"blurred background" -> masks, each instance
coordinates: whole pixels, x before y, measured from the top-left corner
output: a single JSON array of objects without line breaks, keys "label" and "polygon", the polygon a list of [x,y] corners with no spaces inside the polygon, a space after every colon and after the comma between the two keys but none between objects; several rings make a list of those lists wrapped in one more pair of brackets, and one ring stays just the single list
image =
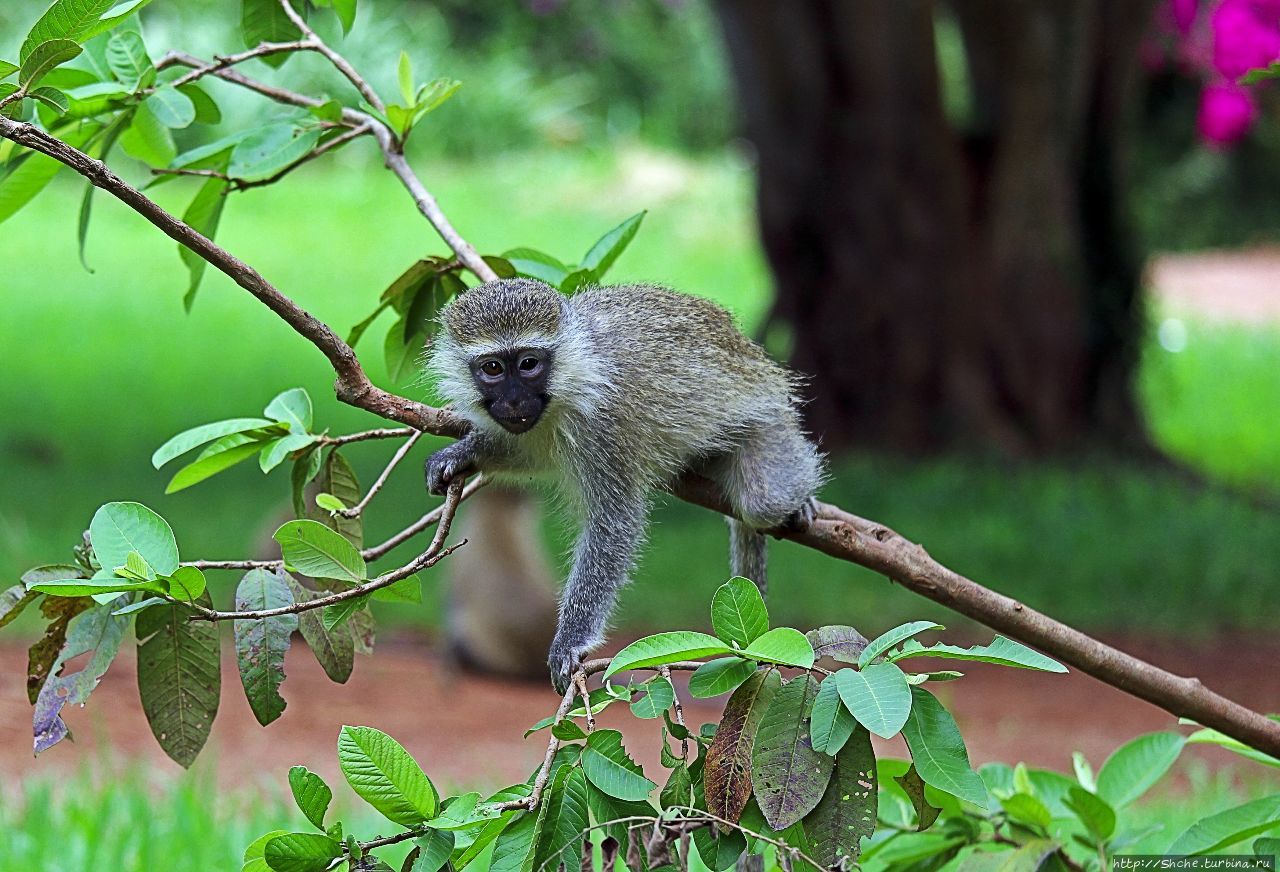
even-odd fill
[{"label": "blurred background", "polygon": [[[609,278],[660,282],[720,301],[776,355],[811,376],[808,423],[834,458],[825,499],[893,526],[959,572],[1265,711],[1280,710],[1277,625],[1280,567],[1280,108],[1274,88],[1234,85],[1242,73],[1280,57],[1280,7],[1269,0],[889,3],[806,0],[363,0],[351,35],[320,29],[383,93],[395,93],[395,54],[404,46],[421,78],[452,76],[464,87],[414,134],[411,162],[461,232],[486,254],[528,244],[570,261],[630,213],[649,210],[638,236]],[[129,210],[99,196],[82,267],[75,224],[83,183],[65,173],[0,231],[0,349],[0,577],[68,557],[96,507],[109,500],[138,499],[171,520],[185,557],[229,558],[259,553],[288,509],[288,473],[244,465],[171,497],[149,454],[173,433],[213,419],[254,415],[281,389],[306,386],[332,433],[376,427],[367,415],[336,403],[324,358],[224,277],[210,273],[190,315],[181,306],[187,278],[173,244]],[[80,742],[32,763],[21,673],[32,626],[12,625],[0,641],[0,793],[26,779],[25,803],[0,804],[0,823],[24,832],[36,866],[43,832],[111,813],[129,821],[131,859],[157,839],[128,809],[150,790],[196,809],[218,778],[258,785],[202,816],[219,822],[215,853],[261,819],[275,826],[284,766],[266,772],[261,757],[287,741],[297,760],[329,773],[337,722],[374,723],[445,767],[446,783],[496,755],[548,706],[546,688],[478,677],[471,692],[512,715],[447,751],[417,736],[423,719],[459,716],[405,699],[444,689],[447,583],[427,584],[428,603],[382,610],[380,654],[361,660],[349,687],[323,687],[313,663],[291,657],[285,717],[264,732],[231,686],[200,779],[154,784],[138,772],[101,787],[100,775],[140,756],[168,772],[137,708],[129,664],[118,662],[75,727]],[[341,333],[361,319],[383,289],[415,259],[446,251],[365,142],[266,187],[230,198],[218,240]],[[1090,681],[975,672],[953,700],[977,763],[995,758],[1064,767],[1072,747],[1096,757],[1143,729],[1172,725],[1170,717]],[[706,627],[710,594],[726,578],[724,522],[688,505],[663,504],[613,633],[617,642],[657,629]],[[780,624],[852,623],[871,636],[907,618],[939,618],[956,641],[991,635],[871,573],[780,542],[772,547],[771,611]],[[142,15],[148,46],[208,56],[241,48],[233,0],[157,0]],[[366,519],[373,541],[399,529],[427,504],[414,467],[441,442],[425,439]],[[246,73],[313,94],[348,95],[319,58],[298,56],[277,71],[253,62]],[[1259,786],[1209,754],[1188,764],[1181,783],[1212,803]],[[10,57],[45,3],[14,0],[0,6],[0,57]],[[216,82],[227,132],[271,117],[273,106]],[[538,530],[555,576],[569,539],[545,511]],[[367,484],[392,449],[370,442],[347,453]],[[357,348],[373,380],[389,387],[376,329]],[[73,772],[82,808],[61,803],[47,777]],[[178,182],[155,190],[161,204],[180,212],[195,189]],[[493,782],[537,757],[536,741],[492,769]],[[117,169],[135,181],[146,173],[121,155]]]}]

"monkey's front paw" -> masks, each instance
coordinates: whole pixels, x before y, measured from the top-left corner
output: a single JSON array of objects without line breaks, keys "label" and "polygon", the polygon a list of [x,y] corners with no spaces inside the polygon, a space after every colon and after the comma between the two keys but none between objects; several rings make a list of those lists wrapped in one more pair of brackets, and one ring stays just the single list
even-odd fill
[{"label": "monkey's front paw", "polygon": [[815,499],[810,497],[785,521],[783,526],[787,529],[799,532],[805,531],[813,524],[817,514],[817,503]]},{"label": "monkey's front paw", "polygon": [[563,696],[569,688],[573,676],[581,667],[585,657],[590,650],[590,645],[570,641],[557,634],[549,653],[548,662],[553,686],[558,694]]},{"label": "monkey's front paw", "polygon": [[473,471],[473,464],[469,457],[457,451],[455,446],[450,446],[434,453],[427,461],[425,469],[426,484],[429,492],[436,495],[443,495],[452,481],[459,476],[463,476]]}]

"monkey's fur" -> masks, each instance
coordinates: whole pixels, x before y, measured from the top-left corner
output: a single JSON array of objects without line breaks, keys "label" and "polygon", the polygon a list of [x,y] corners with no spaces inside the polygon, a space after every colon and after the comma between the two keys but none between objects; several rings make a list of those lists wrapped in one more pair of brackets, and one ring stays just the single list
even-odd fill
[{"label": "monkey's fur", "polygon": [[805,526],[813,519],[813,495],[823,479],[823,457],[802,432],[797,409],[797,380],[738,330],[726,310],[706,300],[643,284],[590,288],[570,298],[536,280],[508,279],[489,282],[463,293],[443,309],[428,361],[441,392],[474,427],[466,437],[432,455],[425,468],[429,490],[441,494],[454,477],[477,471],[515,480],[544,472],[554,475],[560,491],[580,513],[583,525],[561,601],[558,629],[548,658],[554,685],[562,693],[585,655],[601,643],[619,588],[626,582],[645,532],[651,493],[690,469],[715,480],[741,520],[730,519],[732,571],[765,587],[765,529],[787,524]]}]

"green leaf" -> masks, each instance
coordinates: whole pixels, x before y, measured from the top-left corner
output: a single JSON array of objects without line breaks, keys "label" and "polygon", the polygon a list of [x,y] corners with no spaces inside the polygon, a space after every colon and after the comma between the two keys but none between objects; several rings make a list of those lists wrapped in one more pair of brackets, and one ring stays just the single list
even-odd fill
[{"label": "green leaf", "polygon": [[946,629],[940,624],[929,621],[916,621],[903,624],[884,633],[868,643],[860,655],[857,662],[860,669],[865,667],[882,654],[886,652],[891,648],[916,634],[930,630],[937,630]]},{"label": "green leaf", "polygon": [[171,438],[154,452],[151,459],[154,468],[158,469],[171,460],[199,446],[225,436],[274,426],[274,422],[261,418],[236,418],[201,425],[182,432]]},{"label": "green leaf", "polygon": [[188,83],[176,89],[191,102],[194,112],[193,122],[212,125],[220,124],[222,118],[222,113],[216,102],[196,83]]},{"label": "green leaf", "polygon": [[178,570],[179,563],[178,549],[172,529],[162,517],[142,504],[134,502],[112,502],[99,507],[90,524],[89,531],[94,551],[101,567],[113,567],[125,565],[130,551],[137,551],[157,575],[169,576]]},{"label": "green leaf", "polygon": [[667,782],[662,789],[660,795],[660,804],[662,808],[689,807],[692,801],[692,782],[688,767],[684,761],[677,758]]},{"label": "green leaf", "polygon": [[532,857],[535,838],[538,833],[541,810],[545,807],[545,803],[541,805],[538,813],[524,813],[519,815],[496,839],[488,872],[521,872],[532,865]]},{"label": "green leaf", "polygon": [[[316,483],[318,490],[331,494],[348,506],[358,505],[363,496],[356,474],[342,453],[336,449],[328,452]],[[307,511],[307,516],[340,534],[359,550],[364,546],[363,517],[348,518],[318,508]]]},{"label": "green leaf", "polygon": [[289,833],[272,838],[265,843],[263,854],[267,864],[275,872],[322,872],[330,867],[333,861],[341,856],[341,844],[328,836],[314,833]]},{"label": "green leaf", "polygon": [[836,756],[830,780],[821,800],[804,822],[813,858],[829,869],[847,869],[855,867],[861,852],[861,838],[871,838],[876,827],[878,798],[876,759],[868,731],[860,726]]},{"label": "green leaf", "polygon": [[546,815],[536,839],[533,857],[533,870],[559,869],[562,859],[573,869],[573,862],[580,862],[579,849],[589,824],[587,782],[583,769],[565,766],[557,773],[556,782],[547,799]]},{"label": "green leaf", "polygon": [[929,646],[923,646],[913,641],[904,645],[902,649],[886,658],[894,662],[911,657],[922,656],[976,661],[1056,673],[1066,673],[1067,669],[1056,661],[1022,644],[998,635],[989,645],[961,648],[941,643]]},{"label": "green leaf", "polygon": [[[277,0],[241,0],[241,30],[245,47],[251,49],[264,42],[285,42],[297,40],[301,37],[301,33],[284,12]],[[262,61],[272,67],[280,67],[293,53],[280,53],[261,57]],[[305,20],[306,16],[306,5],[294,2],[294,7]]]},{"label": "green leaf", "polygon": [[89,26],[77,37],[79,41],[84,42],[109,31],[140,11],[144,7],[148,5],[153,0],[126,0],[113,6],[95,23]]},{"label": "green leaf", "polygon": [[591,248],[583,258],[582,266],[594,272],[597,278],[603,277],[617,259],[625,250],[637,233],[641,223],[647,213],[643,211],[630,217],[601,237]]},{"label": "green leaf", "polygon": [[415,113],[415,121],[438,108],[450,98],[461,86],[463,82],[445,77],[441,77],[419,87],[413,98]]},{"label": "green leaf", "polygon": [[138,32],[125,30],[112,34],[106,45],[106,61],[112,73],[129,91],[134,92],[151,85],[155,78],[156,70],[149,56],[142,37]]},{"label": "green leaf", "polygon": [[743,834],[736,830],[731,829],[721,832],[711,827],[702,827],[693,831],[692,840],[699,857],[710,872],[725,872],[733,867],[747,847]]},{"label": "green leaf", "polygon": [[858,724],[841,700],[837,682],[833,680],[825,680],[821,685],[813,706],[811,718],[811,742],[814,749],[835,757],[844,746]]},{"label": "green leaf", "polygon": [[918,773],[926,783],[947,793],[985,808],[987,803],[987,792],[983,781],[971,767],[963,739],[953,717],[933,695],[919,687],[909,689],[912,697],[909,717],[902,729]]},{"label": "green leaf", "polygon": [[735,653],[717,638],[707,634],[689,631],[674,631],[647,636],[627,646],[615,655],[604,675],[605,679],[621,671],[661,665],[708,656],[716,656]]},{"label": "green leaf", "polygon": [[306,433],[295,433],[267,442],[261,449],[259,465],[263,473],[268,473],[281,464],[292,454],[316,443],[320,437]]},{"label": "green leaf", "polygon": [[373,599],[379,601],[418,604],[422,603],[421,579],[415,574],[402,579],[386,587],[377,589],[372,595]]},{"label": "green leaf", "polygon": [[352,597],[324,607],[321,618],[323,626],[327,631],[335,632],[344,627],[348,628],[352,634],[354,643],[356,634],[354,628],[348,627],[348,621],[367,603],[368,595]]},{"label": "green leaf", "polygon": [[704,792],[708,810],[729,821],[736,822],[741,818],[752,790],[752,757],[761,723],[782,686],[781,677],[775,669],[756,671],[736,690],[727,702],[715,736],[707,750],[703,770]]},{"label": "green leaf", "polygon": [[19,82],[22,86],[30,88],[37,84],[46,74],[62,64],[78,56],[82,51],[81,46],[71,39],[53,39],[38,45],[22,62],[19,73]]},{"label": "green leaf", "polygon": [[[207,741],[218,707],[220,691],[219,632],[215,622],[189,620],[191,609],[181,605],[154,606],[138,614],[135,629],[139,641],[137,663],[138,686],[143,709],[153,733],[164,751],[182,767],[189,767]],[[207,592],[200,597],[200,605],[212,606]]]},{"label": "green leaf", "polygon": [[1104,842],[1114,834],[1116,823],[1116,813],[1108,803],[1094,794],[1080,787],[1072,787],[1064,801],[1065,805],[1074,811],[1089,832],[1097,842]]},{"label": "green leaf", "polygon": [[114,578],[92,579],[53,579],[41,581],[30,585],[29,589],[36,592],[59,597],[81,597],[114,592],[149,591],[159,593],[167,592],[160,583],[152,581],[137,581]]},{"label": "green leaf", "polygon": [[270,872],[270,868],[267,864],[264,855],[266,844],[275,837],[288,834],[286,830],[274,830],[259,837],[246,848],[243,857],[244,864],[240,872]]},{"label": "green leaf", "polygon": [[[357,0],[332,0],[332,7],[339,19],[342,26],[344,36],[349,34],[355,20],[357,9]],[[419,872],[419,870],[414,870],[414,872]]]},{"label": "green leaf", "polygon": [[800,820],[815,808],[826,791],[833,768],[833,758],[812,748],[808,720],[819,689],[819,683],[810,675],[802,675],[785,684],[774,697],[761,720],[752,755],[752,784],[756,800],[769,826],[775,830],[783,830]]},{"label": "green leaf", "polygon": [[1249,70],[1245,75],[1238,80],[1241,85],[1249,86],[1254,85],[1280,77],[1280,61],[1274,61],[1268,66]]},{"label": "green leaf", "polygon": [[901,669],[892,664],[878,662],[862,670],[842,669],[827,680],[835,681],[842,700],[857,721],[882,738],[890,738],[900,731],[908,718],[912,704],[912,691]]},{"label": "green leaf", "polygon": [[1280,828],[1280,793],[1243,804],[1205,818],[1192,825],[1166,850],[1165,854],[1190,855],[1205,854],[1220,850],[1257,835]]},{"label": "green leaf", "polygon": [[337,741],[340,767],[350,786],[359,796],[391,821],[412,828],[436,816],[439,806],[436,790],[421,768],[401,745],[389,736],[373,728],[344,726]]},{"label": "green leaf", "polygon": [[427,834],[414,840],[417,854],[407,872],[438,872],[449,860],[454,848],[456,837],[452,831],[428,830]]},{"label": "green leaf", "polygon": [[171,129],[181,129],[187,127],[196,120],[196,108],[194,103],[186,94],[171,88],[160,88],[148,97],[144,102],[160,122]]},{"label": "green leaf", "polygon": [[[237,662],[242,683],[249,705],[260,724],[268,725],[283,713],[286,703],[279,691],[285,677],[284,662],[293,632],[298,629],[298,619],[293,613],[254,620],[238,620],[233,622]],[[236,589],[235,607],[237,611],[254,611],[274,609],[293,605],[294,600],[283,572],[254,569],[245,574]]]},{"label": "green leaf", "polygon": [[1117,808],[1124,807],[1141,796],[1163,776],[1177,760],[1186,741],[1181,735],[1169,732],[1156,732],[1137,737],[1118,748],[1106,760],[1096,776],[1098,796]]},{"label": "green leaf", "polygon": [[406,346],[411,346],[415,336],[429,334],[434,329],[433,324],[444,299],[442,285],[439,277],[434,276],[409,292],[409,303],[401,323]]},{"label": "green leaf", "polygon": [[322,777],[311,771],[306,766],[296,765],[289,770],[289,783],[295,802],[306,818],[318,829],[324,830],[324,819],[333,796],[332,791]]},{"label": "green leaf", "polygon": [[112,611],[112,616],[117,616],[133,614],[156,605],[163,605],[170,601],[157,595],[156,597],[150,597],[134,602]]},{"label": "green leaf", "polygon": [[719,587],[713,596],[712,609],[712,625],[717,636],[726,643],[736,643],[740,646],[747,646],[769,630],[769,620],[765,604],[759,590],[753,582],[745,578],[735,577]]},{"label": "green leaf", "polygon": [[551,255],[532,248],[520,247],[505,251],[502,255],[515,269],[520,275],[539,280],[554,287],[559,287],[571,270]]},{"label": "green leaf", "polygon": [[610,796],[622,800],[644,800],[657,785],[644,776],[641,769],[627,754],[621,743],[622,734],[615,730],[596,729],[588,738],[582,752],[581,763],[582,770],[591,783]]},{"label": "green leaf", "polygon": [[320,492],[315,497],[315,502],[316,506],[327,511],[332,512],[344,511],[348,508],[344,502],[331,494]]},{"label": "green leaf", "polygon": [[270,177],[303,158],[313,150],[323,132],[317,128],[303,130],[290,123],[281,122],[269,125],[254,131],[233,147],[227,173],[234,178],[244,181],[262,180]]},{"label": "green leaf", "polygon": [[411,105],[414,101],[414,83],[411,60],[405,51],[401,50],[397,67],[397,74],[400,91],[405,105]]},{"label": "green leaf", "polygon": [[1218,745],[1256,762],[1274,767],[1280,767],[1280,759],[1263,753],[1215,730],[1203,728],[1187,737],[1187,743],[1206,743]]},{"label": "green leaf", "polygon": [[780,627],[765,632],[748,645],[741,653],[743,657],[762,662],[791,666],[808,670],[814,664],[814,652],[806,636],[793,628]]},{"label": "green leaf", "polygon": [[757,670],[756,664],[737,657],[726,657],[706,662],[691,674],[689,682],[689,691],[694,698],[708,698],[732,691],[752,676]]},{"label": "green leaf", "polygon": [[261,443],[256,441],[247,441],[201,457],[178,470],[166,486],[165,493],[170,494],[186,489],[251,457],[261,449]]},{"label": "green leaf", "polygon": [[1002,807],[1010,819],[1027,827],[1037,828],[1042,831],[1046,831],[1052,821],[1052,814],[1049,808],[1040,799],[1030,792],[1018,792],[1000,800]]},{"label": "green leaf", "polygon": [[306,495],[305,490],[307,485],[320,472],[323,456],[323,452],[314,447],[306,451],[294,461],[291,473],[291,496],[295,516],[302,517],[307,514]]},{"label": "green leaf", "polygon": [[177,599],[192,603],[202,595],[207,586],[207,580],[203,572],[196,567],[188,566],[180,566],[175,572],[168,576],[163,577],[169,588],[169,594]]},{"label": "green leaf", "polygon": [[552,735],[562,741],[578,741],[586,738],[587,734],[575,721],[566,718],[557,723],[554,723],[551,728]]},{"label": "green leaf", "polygon": [[63,38],[82,42],[89,38],[88,32],[98,23],[99,17],[118,0],[56,0],[35,24],[20,47],[19,58],[24,61],[42,44],[50,40]]},{"label": "green leaf", "polygon": [[597,283],[598,279],[594,272],[590,270],[580,268],[572,271],[561,280],[558,289],[565,294],[572,295],[584,286]]},{"label": "green leaf", "polygon": [[10,62],[0,60],[0,80],[5,79],[19,69],[19,66]]},{"label": "green leaf", "polygon": [[356,584],[367,579],[367,567],[358,550],[345,538],[317,521],[302,519],[284,523],[273,536],[280,543],[286,564],[304,575],[320,578],[330,578]]},{"label": "green leaf", "polygon": [[[345,625],[332,630],[325,627],[321,615],[314,609],[299,613],[299,630],[305,641],[331,681],[344,684],[352,673],[354,662],[354,644],[350,627]],[[315,598],[315,593],[305,588],[290,576],[286,576],[295,601],[308,601]]]},{"label": "green leaf", "polygon": [[20,583],[12,586],[0,593],[0,629],[16,618],[29,605],[37,599],[39,595],[38,591],[28,590],[25,584]]},{"label": "green leaf", "polygon": [[[911,765],[903,775],[894,775],[892,780],[900,786],[908,798],[915,813],[917,823],[916,827],[917,831],[923,831],[931,827],[941,813],[941,809],[929,801],[928,793],[929,789],[920,776],[914,765]],[[958,809],[960,803],[955,803]]]},{"label": "green leaf", "polygon": [[1252,846],[1255,855],[1261,857],[1265,857],[1269,856],[1274,857],[1280,856],[1280,838],[1260,838],[1255,840]]},{"label": "green leaf", "polygon": [[808,632],[806,636],[814,650],[816,658],[830,657],[838,661],[854,664],[868,643],[865,637],[853,627],[838,625],[828,625]]},{"label": "green leaf", "polygon": [[631,711],[636,717],[649,719],[661,717],[662,713],[674,704],[675,692],[670,682],[664,677],[657,677],[641,685],[639,689],[645,692],[641,697],[630,704]]},{"label": "green leaf", "polygon": [[425,342],[425,335],[420,332],[415,332],[410,337],[405,336],[408,322],[407,318],[396,322],[389,330],[384,341],[384,355],[389,379],[396,383],[402,382],[409,374],[416,371],[416,362]]},{"label": "green leaf", "polygon": [[28,96],[39,101],[60,115],[65,114],[70,108],[68,97],[60,91],[51,87],[39,87],[29,92]]},{"label": "green leaf", "polygon": [[[51,666],[48,679],[40,689],[33,712],[34,750],[38,755],[65,738],[70,733],[60,715],[64,706],[84,704],[107,670],[117,653],[131,619],[111,615],[108,607],[98,606],[80,614],[70,621],[64,646]],[[73,671],[63,668],[78,656],[92,652],[91,656],[81,668]]]},{"label": "green leaf", "polygon": [[171,132],[155,115],[147,104],[143,103],[137,106],[133,112],[131,124],[120,136],[120,145],[128,154],[153,167],[165,167],[170,165],[176,154],[176,148]]},{"label": "green leaf", "polygon": [[308,433],[313,423],[313,409],[310,397],[305,388],[295,388],[279,393],[265,408],[264,415],[277,422],[289,425],[291,433]]}]

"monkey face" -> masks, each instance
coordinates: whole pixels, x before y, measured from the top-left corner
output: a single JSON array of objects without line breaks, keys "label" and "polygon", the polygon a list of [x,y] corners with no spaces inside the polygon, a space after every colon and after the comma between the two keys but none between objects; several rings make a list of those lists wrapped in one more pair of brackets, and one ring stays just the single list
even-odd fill
[{"label": "monkey face", "polygon": [[470,361],[471,373],[489,415],[508,432],[515,434],[527,432],[538,422],[550,399],[547,393],[547,384],[552,364],[552,353],[548,348],[525,347],[481,355]]}]

